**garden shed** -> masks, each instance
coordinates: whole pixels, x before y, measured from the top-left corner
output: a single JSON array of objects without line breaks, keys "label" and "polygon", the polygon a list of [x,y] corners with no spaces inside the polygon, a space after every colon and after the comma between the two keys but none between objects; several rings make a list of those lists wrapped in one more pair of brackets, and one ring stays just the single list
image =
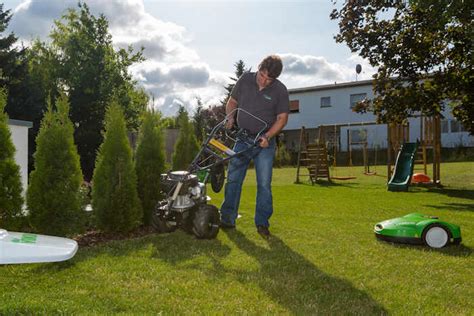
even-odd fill
[{"label": "garden shed", "polygon": [[12,140],[16,150],[15,153],[15,157],[16,163],[20,166],[20,170],[21,178],[23,189],[23,194],[25,194],[27,189],[28,181],[28,129],[33,126],[32,122],[20,120],[16,120],[10,119],[8,122],[9,127],[11,132]]}]

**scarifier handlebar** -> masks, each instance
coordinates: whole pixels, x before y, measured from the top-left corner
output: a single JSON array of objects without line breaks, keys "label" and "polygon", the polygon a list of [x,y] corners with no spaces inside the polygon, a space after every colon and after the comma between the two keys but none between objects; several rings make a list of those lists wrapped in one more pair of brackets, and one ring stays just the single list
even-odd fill
[{"label": "scarifier handlebar", "polygon": [[[260,138],[268,128],[268,124],[266,122],[245,110],[237,108],[226,115],[226,118],[216,125],[211,131],[204,142],[200,150],[189,167],[188,171],[192,173],[209,170],[217,165],[222,164],[231,159],[237,157],[246,153],[258,146]],[[241,113],[244,113],[251,118],[256,120],[261,123],[263,127],[259,131],[256,135],[250,135],[245,129],[239,128],[227,129],[226,125],[231,117],[237,116]],[[247,148],[239,152],[236,152],[231,148],[239,141],[249,144]]]}]

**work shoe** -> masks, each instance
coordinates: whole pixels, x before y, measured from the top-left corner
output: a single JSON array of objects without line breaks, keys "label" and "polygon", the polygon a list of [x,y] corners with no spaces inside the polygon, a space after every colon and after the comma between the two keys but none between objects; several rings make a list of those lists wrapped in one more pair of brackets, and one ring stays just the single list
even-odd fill
[{"label": "work shoe", "polygon": [[268,227],[264,226],[257,226],[257,231],[262,237],[267,238],[271,236],[269,235],[271,235],[269,230]]},{"label": "work shoe", "polygon": [[220,223],[220,228],[225,230],[230,229],[234,229],[237,227],[234,225],[223,222]]}]

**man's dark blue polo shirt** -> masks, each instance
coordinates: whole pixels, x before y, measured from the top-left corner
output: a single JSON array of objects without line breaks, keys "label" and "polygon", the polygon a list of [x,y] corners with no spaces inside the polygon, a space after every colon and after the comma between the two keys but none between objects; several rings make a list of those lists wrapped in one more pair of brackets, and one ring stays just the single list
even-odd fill
[{"label": "man's dark blue polo shirt", "polygon": [[[276,79],[268,86],[260,91],[256,80],[256,72],[245,72],[239,79],[232,90],[231,97],[238,102],[238,107],[243,109],[264,121],[268,124],[267,130],[273,125],[276,120],[278,114],[289,112],[289,97],[287,89],[283,83]],[[257,134],[264,127],[263,123],[243,112],[239,112],[237,123],[240,128],[246,129],[253,134]]]}]

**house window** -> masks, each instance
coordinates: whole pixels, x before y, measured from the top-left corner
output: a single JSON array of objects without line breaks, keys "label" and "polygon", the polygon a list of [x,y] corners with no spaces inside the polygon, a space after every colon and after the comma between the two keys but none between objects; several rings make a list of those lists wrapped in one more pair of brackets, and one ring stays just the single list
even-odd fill
[{"label": "house window", "polygon": [[441,120],[441,133],[449,133],[449,120],[445,119],[443,120]]},{"label": "house window", "polygon": [[329,97],[321,97],[321,102],[320,107],[322,108],[327,107],[331,107],[331,98]]},{"label": "house window", "polygon": [[352,109],[355,105],[356,103],[365,99],[366,99],[367,95],[366,93],[361,93],[359,94],[351,94],[350,97],[350,108]]},{"label": "house window", "polygon": [[456,133],[465,131],[465,130],[460,122],[456,120],[451,120],[451,133]]},{"label": "house window", "polygon": [[299,113],[299,100],[291,100],[290,103],[290,113]]},{"label": "house window", "polygon": [[350,130],[350,140],[351,144],[354,143],[359,143],[366,142],[367,140],[367,130],[365,129],[354,129]]}]

